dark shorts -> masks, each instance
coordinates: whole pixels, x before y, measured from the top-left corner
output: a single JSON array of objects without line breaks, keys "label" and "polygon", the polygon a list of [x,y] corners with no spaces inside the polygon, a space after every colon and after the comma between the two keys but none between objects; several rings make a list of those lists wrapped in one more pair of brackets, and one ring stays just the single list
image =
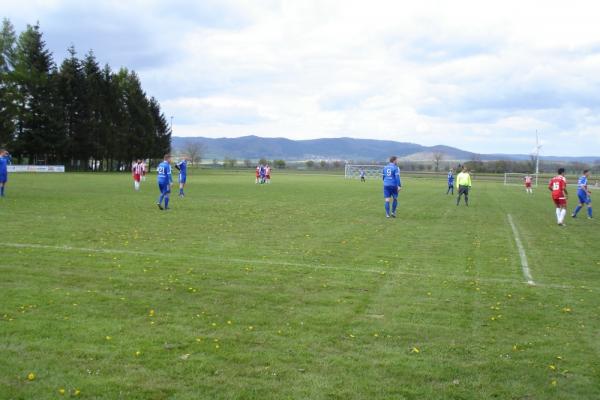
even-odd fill
[{"label": "dark shorts", "polygon": [[398,196],[398,187],[396,186],[384,186],[383,190],[384,192],[384,197],[387,198],[397,198]]},{"label": "dark shorts", "polygon": [[2,174],[1,176],[0,174],[0,183],[6,183],[8,179],[7,180],[7,175]]},{"label": "dark shorts", "polygon": [[170,193],[170,184],[165,182],[159,182],[158,184],[159,190],[161,194],[166,194]]},{"label": "dark shorts", "polygon": [[459,186],[459,195],[463,194],[468,195],[469,193],[469,186],[461,186],[463,185]]}]

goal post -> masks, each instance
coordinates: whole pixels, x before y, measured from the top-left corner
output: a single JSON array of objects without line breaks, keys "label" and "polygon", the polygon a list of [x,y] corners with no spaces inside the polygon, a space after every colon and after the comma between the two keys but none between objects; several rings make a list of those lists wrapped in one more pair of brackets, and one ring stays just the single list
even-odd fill
[{"label": "goal post", "polygon": [[379,165],[353,164],[345,164],[345,179],[360,179],[361,171],[364,171],[365,177],[367,179],[377,178],[381,178],[382,170],[383,166]]},{"label": "goal post", "polygon": [[537,187],[538,185],[538,178],[539,178],[538,174],[532,173],[533,174],[519,173],[504,173],[504,185],[520,186],[524,185],[524,180],[527,175],[532,176],[532,186]]}]

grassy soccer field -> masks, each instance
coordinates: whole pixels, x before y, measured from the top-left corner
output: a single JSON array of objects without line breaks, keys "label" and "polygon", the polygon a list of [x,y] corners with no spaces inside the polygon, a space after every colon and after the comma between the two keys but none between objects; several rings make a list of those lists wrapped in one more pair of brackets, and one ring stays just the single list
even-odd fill
[{"label": "grassy soccer field", "polygon": [[[569,219],[565,228],[556,227],[553,206],[544,187],[529,197],[520,188],[475,181],[470,208],[455,206],[453,197],[445,196],[445,180],[405,179],[397,220],[385,220],[380,182],[345,181],[341,176],[275,175],[272,185],[254,185],[254,175],[201,172],[189,177],[186,199],[172,199],[172,211],[160,212],[155,205],[157,191],[153,176],[135,194],[130,176],[81,174],[47,175],[11,175],[6,198],[0,200],[0,399],[51,399],[74,396],[93,399],[596,399],[600,398],[600,247],[597,220]],[[518,249],[506,215],[511,213],[528,259],[535,287],[525,283]]]}]

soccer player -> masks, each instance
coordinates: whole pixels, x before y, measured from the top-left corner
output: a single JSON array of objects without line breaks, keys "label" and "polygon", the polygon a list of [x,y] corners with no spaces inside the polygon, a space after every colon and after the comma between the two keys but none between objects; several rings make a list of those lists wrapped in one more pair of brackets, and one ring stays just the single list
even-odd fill
[{"label": "soccer player", "polygon": [[531,175],[527,174],[523,179],[525,184],[526,193],[531,194],[533,194],[532,185],[532,181],[533,179]]},{"label": "soccer player", "polygon": [[271,175],[271,168],[268,163],[265,167],[265,181],[268,185],[270,183]]},{"label": "soccer player", "polygon": [[5,197],[5,187],[8,180],[8,166],[11,162],[11,157],[9,153],[5,149],[0,149],[0,197]]},{"label": "soccer player", "polygon": [[179,196],[180,198],[184,197],[184,188],[186,183],[187,177],[187,165],[188,161],[186,157],[183,160],[176,164],[175,163],[175,167],[179,170],[179,175],[178,179],[179,185]]},{"label": "soccer player", "polygon": [[147,170],[147,166],[144,160],[143,159],[141,164],[142,166],[142,181],[145,181],[146,179]]},{"label": "soccer player", "polygon": [[454,192],[454,178],[453,169],[451,168],[448,173],[447,180],[447,182],[448,186],[446,195],[448,195],[450,192],[453,196]]},{"label": "soccer player", "polygon": [[265,177],[266,175],[265,166],[261,165],[260,168],[260,183],[263,184],[265,183]]},{"label": "soccer player", "polygon": [[365,172],[363,168],[361,168],[359,169],[360,177],[361,182],[366,182],[365,176]]},{"label": "soccer player", "polygon": [[564,176],[565,168],[558,168],[558,175],[551,179],[549,183],[548,188],[551,192],[552,198],[555,204],[556,208],[556,212],[557,222],[559,226],[564,226],[564,220],[566,213],[568,193],[567,188],[567,182]]},{"label": "soccer player", "polygon": [[577,193],[579,201],[579,204],[574,211],[572,215],[573,218],[576,218],[577,214],[583,207],[585,204],[587,207],[588,219],[592,219],[591,193],[588,187],[588,180],[590,175],[589,170],[584,170],[583,175],[579,178],[578,183],[578,191]]},{"label": "soccer player", "polygon": [[257,184],[259,183],[260,175],[261,166],[259,165],[257,165],[256,170],[256,174],[255,172],[256,179],[255,183]]},{"label": "soccer player", "polygon": [[468,207],[469,191],[472,185],[471,177],[466,166],[463,166],[462,171],[457,175],[456,179],[456,183],[458,190],[458,196],[456,204],[458,206],[460,202],[462,195],[464,194],[466,207]]},{"label": "soccer player", "polygon": [[[398,194],[401,189],[400,171],[396,163],[397,159],[396,155],[389,158],[389,164],[383,168],[382,175],[383,179],[385,204],[386,218],[395,218],[398,201]],[[390,212],[390,201],[393,199],[392,207]]]},{"label": "soccer player", "polygon": [[134,181],[134,189],[139,192],[141,178],[143,174],[143,167],[142,163],[140,159],[138,159],[134,164],[133,162],[132,170],[132,174]]},{"label": "soccer player", "polygon": [[164,209],[168,211],[170,187],[172,182],[171,165],[170,167],[171,155],[167,153],[164,157],[163,162],[160,163],[157,168],[157,181],[160,192],[161,193],[158,199],[157,205],[160,210],[164,210],[163,209],[162,203],[164,198]]}]

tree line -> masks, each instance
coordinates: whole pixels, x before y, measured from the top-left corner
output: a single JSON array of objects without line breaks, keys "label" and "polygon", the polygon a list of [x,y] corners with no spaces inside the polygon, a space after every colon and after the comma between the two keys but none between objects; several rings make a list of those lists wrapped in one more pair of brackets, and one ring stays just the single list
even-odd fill
[{"label": "tree line", "polygon": [[91,49],[82,59],[78,58],[74,46],[68,47],[68,55],[58,67],[43,39],[39,24],[29,25],[17,36],[14,27],[8,19],[3,19],[0,34],[0,147],[7,148],[13,156],[13,162],[35,164],[63,164],[69,169],[111,171],[127,165],[135,158],[160,158],[171,149],[171,130],[157,100],[147,96],[136,73],[125,68],[113,71],[108,64],[101,66]]}]

